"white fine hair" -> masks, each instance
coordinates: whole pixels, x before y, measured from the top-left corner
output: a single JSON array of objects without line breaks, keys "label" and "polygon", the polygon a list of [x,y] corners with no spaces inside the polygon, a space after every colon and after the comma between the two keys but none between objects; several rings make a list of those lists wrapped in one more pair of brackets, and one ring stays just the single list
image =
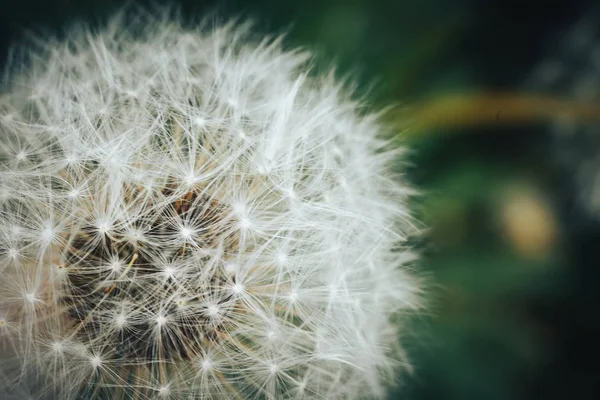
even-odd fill
[{"label": "white fine hair", "polygon": [[383,397],[397,373],[410,368],[399,343],[406,337],[406,316],[420,306],[420,283],[412,272],[414,257],[405,240],[414,230],[406,203],[410,190],[390,168],[402,149],[390,148],[383,123],[330,74],[315,77],[308,52],[284,50],[281,38],[256,39],[249,24],[237,21],[187,28],[174,17],[157,17],[136,9],[137,21],[128,21],[130,10],[110,19],[102,29],[72,28],[64,39],[39,39],[9,65],[0,99],[0,388],[1,398],[89,399],[350,399]]}]

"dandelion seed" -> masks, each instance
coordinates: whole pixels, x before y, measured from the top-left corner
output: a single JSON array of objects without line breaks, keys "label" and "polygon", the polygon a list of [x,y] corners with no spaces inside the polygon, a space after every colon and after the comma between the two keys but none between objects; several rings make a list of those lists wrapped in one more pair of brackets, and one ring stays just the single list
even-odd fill
[{"label": "dandelion seed", "polygon": [[275,364],[273,364],[269,366],[269,371],[271,375],[273,375],[277,374],[279,370],[277,365]]},{"label": "dandelion seed", "polygon": [[60,341],[55,341],[51,343],[51,348],[53,352],[61,354],[64,352],[65,348],[64,343]]},{"label": "dandelion seed", "polygon": [[[65,161],[67,165],[71,165],[76,163],[78,161],[78,157],[76,155],[72,154],[67,154],[69,155],[65,155]],[[74,190],[71,193],[76,191]]]},{"label": "dandelion seed", "polygon": [[110,269],[114,272],[120,272],[124,266],[120,259],[115,259],[111,261],[109,265]]},{"label": "dandelion seed", "polygon": [[34,292],[30,292],[28,293],[24,293],[23,296],[24,300],[29,304],[35,304],[40,301],[36,296],[36,293]]},{"label": "dandelion seed", "polygon": [[244,292],[244,286],[241,284],[237,284],[237,283],[232,286],[232,291],[236,294],[240,294]]},{"label": "dandelion seed", "polygon": [[52,242],[54,240],[56,232],[54,227],[49,224],[47,224],[45,228],[42,230],[41,234],[41,238],[43,242],[43,243],[48,244]]},{"label": "dandelion seed", "polygon": [[125,326],[127,322],[127,320],[126,316],[122,313],[117,315],[114,322],[117,327],[121,328]]},{"label": "dandelion seed", "polygon": [[190,173],[185,177],[184,181],[187,185],[189,187],[193,187],[197,181],[198,178],[192,173]]},{"label": "dandelion seed", "polygon": [[229,275],[231,275],[235,273],[237,269],[237,265],[235,263],[231,262],[226,262],[224,265],[224,271]]},{"label": "dandelion seed", "polygon": [[289,296],[289,299],[291,303],[295,303],[297,301],[298,297],[298,293],[296,291],[292,291]]},{"label": "dandelion seed", "polygon": [[180,233],[181,237],[187,240],[188,240],[192,239],[193,231],[188,227],[183,227],[180,229]]},{"label": "dandelion seed", "polygon": [[219,316],[220,310],[218,306],[212,305],[208,307],[207,306],[207,311],[208,315],[212,317],[216,317]]},{"label": "dandelion seed", "polygon": [[165,279],[173,279],[177,270],[174,266],[170,265],[166,265],[163,269],[162,274]]},{"label": "dandelion seed", "polygon": [[97,231],[101,234],[105,234],[109,232],[111,230],[112,226],[110,222],[108,220],[104,219],[99,219],[96,223]]},{"label": "dandelion seed", "polygon": [[250,219],[246,217],[247,218],[241,218],[239,222],[239,227],[243,230],[247,230],[252,228],[252,223]]},{"label": "dandelion seed", "polygon": [[171,392],[169,386],[161,386],[158,390],[158,392],[159,396],[164,397],[168,396],[170,393]]},{"label": "dandelion seed", "polygon": [[281,252],[277,254],[277,260],[280,265],[285,265],[288,259],[288,258],[287,254]]},{"label": "dandelion seed", "polygon": [[201,369],[206,371],[212,369],[213,366],[211,361],[210,359],[206,359],[202,361],[201,360],[200,367]]},{"label": "dandelion seed", "polygon": [[168,321],[166,317],[162,315],[160,315],[156,317],[155,322],[157,326],[159,328],[167,324],[167,320]]},{"label": "dandelion seed", "polygon": [[8,258],[9,258],[12,260],[16,260],[19,256],[19,252],[17,249],[11,248],[9,250],[8,248],[7,254]]},{"label": "dandelion seed", "polygon": [[91,365],[94,369],[99,369],[97,368],[101,367],[103,362],[101,357],[97,355],[96,355],[89,357],[89,361]]}]

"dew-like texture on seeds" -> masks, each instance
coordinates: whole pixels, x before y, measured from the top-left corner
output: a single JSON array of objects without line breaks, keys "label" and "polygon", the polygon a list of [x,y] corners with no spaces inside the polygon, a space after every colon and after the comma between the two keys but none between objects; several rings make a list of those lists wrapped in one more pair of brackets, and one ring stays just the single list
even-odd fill
[{"label": "dew-like texture on seeds", "polygon": [[1,395],[64,399],[349,399],[382,397],[392,374],[408,366],[401,349],[403,315],[419,307],[419,285],[410,271],[414,256],[403,244],[411,229],[405,202],[410,190],[388,171],[399,151],[388,151],[376,116],[365,111],[330,74],[319,78],[309,74],[310,56],[304,52],[283,50],[279,38],[256,41],[247,25],[236,23],[187,30],[170,18],[142,17],[134,24],[116,16],[103,29],[73,28],[64,40],[45,39],[10,66],[0,101],[0,370]]}]

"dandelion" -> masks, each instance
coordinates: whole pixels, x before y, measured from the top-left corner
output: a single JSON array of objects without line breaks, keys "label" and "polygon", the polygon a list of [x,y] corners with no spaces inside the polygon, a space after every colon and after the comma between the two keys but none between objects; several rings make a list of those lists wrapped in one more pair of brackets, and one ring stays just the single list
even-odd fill
[{"label": "dandelion", "polygon": [[[566,95],[571,99],[582,104],[597,105],[600,100],[600,30],[597,25],[598,10],[593,10],[579,20],[558,43],[552,45],[552,50],[534,70],[526,83],[528,87],[540,91],[558,93]],[[550,129],[553,134],[553,146],[561,164],[573,173],[574,179],[575,199],[585,213],[595,219],[600,218],[600,176],[598,160],[600,143],[598,137],[600,127],[597,121],[582,121],[567,113],[554,119],[550,125]]]},{"label": "dandelion", "polygon": [[391,374],[409,367],[399,344],[405,333],[397,321],[420,306],[420,285],[410,271],[414,256],[404,243],[412,229],[405,204],[409,189],[389,169],[399,152],[390,149],[377,115],[367,112],[332,75],[316,76],[310,71],[310,53],[284,49],[280,37],[257,41],[247,24],[235,22],[210,28],[187,29],[170,17],[149,16],[138,10],[137,23],[126,23],[125,13],[111,19],[103,29],[74,28],[64,41],[44,39],[39,47],[25,50],[24,62],[10,66],[0,102],[0,339],[0,376],[4,390],[23,390],[36,398],[153,399],[195,399],[374,398],[383,396]]}]

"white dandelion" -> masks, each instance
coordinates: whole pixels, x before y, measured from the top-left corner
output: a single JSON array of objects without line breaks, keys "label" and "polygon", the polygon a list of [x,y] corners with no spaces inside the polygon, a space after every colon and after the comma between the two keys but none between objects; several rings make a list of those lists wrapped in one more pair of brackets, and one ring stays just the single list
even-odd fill
[{"label": "white dandelion", "polygon": [[[527,83],[527,87],[539,91],[565,95],[572,99],[587,104],[597,105],[600,101],[600,30],[597,23],[599,10],[592,10],[574,25],[557,44],[552,44],[551,51],[532,73]],[[574,184],[576,200],[585,212],[594,219],[600,218],[600,144],[599,136],[600,126],[597,122],[581,121],[567,114],[554,119],[550,125],[551,130],[554,134],[553,141],[559,161],[570,170],[574,172]]]},{"label": "white dandelion", "polygon": [[349,399],[382,397],[393,374],[408,367],[399,343],[404,336],[402,317],[420,306],[420,285],[411,270],[414,257],[404,243],[412,230],[405,202],[410,189],[389,170],[399,151],[390,151],[381,122],[332,77],[311,74],[309,53],[285,50],[279,37],[257,41],[247,25],[236,22],[210,28],[186,29],[174,19],[139,14],[136,23],[128,23],[124,13],[96,32],[86,28],[72,29],[65,40],[44,39],[38,48],[25,50],[24,62],[10,66],[0,101],[0,329],[2,390],[24,390],[36,398],[153,399]]}]

